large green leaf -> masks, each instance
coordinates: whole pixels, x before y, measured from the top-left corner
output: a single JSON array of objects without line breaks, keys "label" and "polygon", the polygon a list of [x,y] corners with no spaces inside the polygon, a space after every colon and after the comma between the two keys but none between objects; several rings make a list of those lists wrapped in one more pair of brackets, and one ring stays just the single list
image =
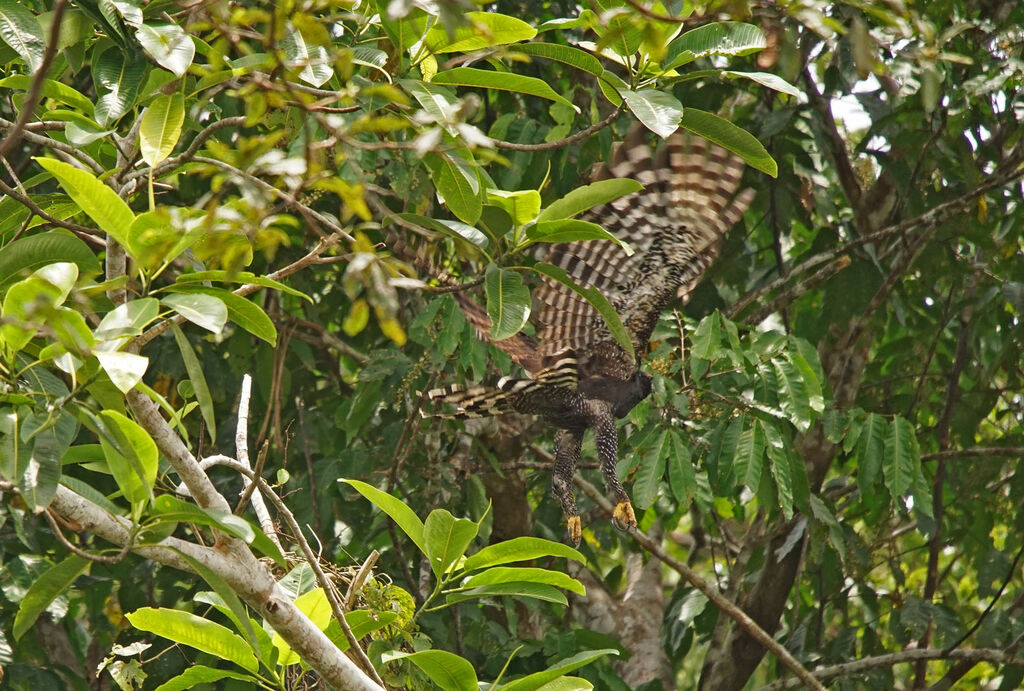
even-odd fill
[{"label": "large green leaf", "polygon": [[446,593],[446,603],[450,605],[465,601],[490,597],[513,597],[530,598],[567,606],[568,601],[563,592],[554,586],[537,583],[515,581],[513,582],[482,586]]},{"label": "large green leaf", "polygon": [[904,503],[904,498],[916,479],[920,461],[920,452],[915,430],[912,424],[901,416],[896,416],[889,425],[884,445],[883,469],[886,485],[895,504],[902,507]]},{"label": "large green leaf", "polygon": [[462,221],[471,225],[475,224],[481,216],[483,204],[481,197],[481,188],[474,168],[470,165],[456,152],[435,153],[431,152],[422,157],[438,192],[450,210]]},{"label": "large green leaf", "polygon": [[469,571],[511,562],[530,560],[548,556],[558,556],[576,560],[582,563],[585,559],[580,552],[564,544],[534,537],[520,537],[489,545],[466,559],[462,566],[465,571]]},{"label": "large green leaf", "polygon": [[[193,60],[195,52],[195,46],[191,37],[180,27],[175,24],[156,23],[152,24],[147,23],[139,26],[136,32],[136,37],[143,48],[158,64],[180,77],[184,76]],[[282,47],[285,41],[281,43]]]},{"label": "large green leaf", "polygon": [[527,322],[531,311],[531,301],[529,289],[523,284],[522,276],[518,272],[500,268],[491,263],[486,269],[485,280],[486,308],[492,323],[490,335],[495,340],[501,340],[513,336],[520,331]]},{"label": "large green leaf", "polygon": [[670,93],[653,89],[643,89],[636,91],[629,89],[624,89],[619,92],[629,108],[643,125],[663,138],[667,138],[677,130],[684,115],[683,105]]},{"label": "large green leaf", "polygon": [[668,46],[665,59],[665,69],[671,69],[688,63],[698,58],[713,55],[735,56],[746,55],[764,49],[767,45],[765,37],[759,28],[753,25],[734,22],[721,22],[708,24],[686,32],[671,42]]},{"label": "large green leaf", "polygon": [[525,676],[502,685],[500,691],[535,691],[544,685],[601,657],[608,655],[619,655],[619,650],[609,648],[581,652],[554,664],[546,670]]},{"label": "large green leaf", "polygon": [[171,321],[171,328],[199,406],[201,414],[208,428],[208,432],[212,438],[216,439],[216,427],[213,400],[200,362],[187,338],[178,325]]},{"label": "large green leaf", "polygon": [[657,499],[658,487],[665,474],[667,459],[671,449],[670,430],[665,429],[655,435],[653,444],[643,450],[639,466],[634,476],[632,494],[634,502],[639,509],[646,509]]},{"label": "large green leaf", "polygon": [[532,242],[544,242],[548,243],[565,242],[578,242],[592,240],[606,240],[620,246],[626,254],[633,254],[632,248],[625,242],[595,223],[571,218],[537,222],[526,229],[526,237]]},{"label": "large green leaf", "polygon": [[70,587],[79,576],[90,568],[92,562],[75,554],[70,554],[61,562],[52,566],[35,579],[19,603],[17,613],[14,619],[12,633],[15,640],[20,639],[25,632],[30,629],[38,617],[53,600]]},{"label": "large green leaf", "polygon": [[439,579],[452,564],[462,557],[467,547],[477,535],[478,527],[476,523],[464,518],[457,518],[445,509],[435,509],[428,516],[424,524],[424,539],[431,568]]},{"label": "large green leaf", "polygon": [[142,298],[126,302],[117,306],[106,314],[94,331],[95,337],[99,343],[109,344],[102,349],[115,349],[125,342],[129,338],[140,335],[145,327],[155,320],[159,313],[159,301],[154,298]]},{"label": "large green leaf", "polygon": [[300,67],[299,78],[315,87],[319,87],[326,83],[333,75],[333,71],[330,57],[325,46],[307,39],[300,30],[293,26],[289,26],[280,44],[291,66]]},{"label": "large green leaf", "polygon": [[188,646],[235,664],[251,672],[256,672],[259,667],[258,661],[244,640],[222,625],[188,612],[174,609],[145,607],[124,615],[135,628],[158,635],[180,644]]},{"label": "large green leaf", "polygon": [[345,479],[339,481],[349,484],[372,503],[393,519],[398,526],[402,529],[424,554],[428,554],[424,532],[424,524],[406,504],[391,495],[363,482]]},{"label": "large green leaf", "polygon": [[225,679],[235,679],[247,682],[254,687],[258,684],[258,677],[230,670],[217,669],[202,665],[192,665],[183,672],[157,687],[154,691],[184,691],[195,688],[196,686],[209,684]]},{"label": "large green leaf", "polygon": [[175,294],[164,297],[161,302],[189,321],[215,334],[220,333],[228,318],[228,311],[224,302],[218,297],[202,293],[190,293],[186,294]]},{"label": "large green leaf", "polygon": [[858,460],[857,483],[861,492],[866,496],[873,494],[873,486],[882,468],[885,440],[889,432],[889,424],[883,416],[873,413],[869,413],[861,425],[855,449]]},{"label": "large green leaf", "polygon": [[127,55],[117,48],[109,48],[95,62],[93,68],[93,76],[99,96],[94,111],[97,122],[104,127],[123,117],[134,105],[145,76],[147,63],[140,57],[134,54]]},{"label": "large green leaf", "polygon": [[425,47],[433,53],[468,52],[530,39],[538,33],[533,27],[519,19],[495,12],[469,12],[464,15],[467,24],[458,27],[449,34],[449,29],[440,22],[436,23],[427,33],[424,40]]},{"label": "large green leaf", "polygon": [[276,328],[273,322],[263,309],[252,301],[221,288],[214,288],[192,283],[183,283],[179,282],[169,288],[174,291],[185,293],[201,293],[217,298],[226,306],[228,319],[237,324],[250,333],[267,342],[272,346],[276,344],[277,334]]},{"label": "large green leaf", "polygon": [[[51,79],[43,79],[41,88],[41,92],[44,97],[56,100],[78,109],[89,116],[93,113],[94,107],[91,101],[72,87]],[[0,80],[0,88],[27,91],[31,88],[34,79],[26,75],[12,75]],[[51,113],[47,113],[42,116],[44,120],[54,119]],[[83,117],[86,122],[92,122],[90,118]]]},{"label": "large green leaf", "polygon": [[688,506],[697,495],[697,486],[696,471],[693,465],[690,447],[685,444],[678,433],[673,432],[672,437],[672,448],[668,460],[668,471],[669,485],[681,507]]},{"label": "large green leaf", "polygon": [[180,136],[185,115],[183,97],[179,92],[172,95],[159,94],[152,102],[143,115],[140,128],[140,150],[143,160],[153,168],[158,164],[170,156]]},{"label": "large green leaf", "polygon": [[749,418],[750,424],[742,431],[737,444],[733,464],[737,480],[747,486],[751,491],[756,492],[759,485],[763,466],[766,439],[760,420],[753,418]]},{"label": "large green leaf", "polygon": [[585,596],[586,590],[582,583],[562,572],[532,567],[505,567],[497,566],[469,577],[462,585],[463,589],[506,583],[532,583],[559,587]]},{"label": "large green leaf", "polygon": [[0,248],[0,297],[4,294],[11,285],[39,268],[57,262],[72,262],[78,266],[79,274],[91,276],[100,273],[102,269],[94,253],[82,240],[65,231],[55,230],[35,235],[20,238]]},{"label": "large green leaf", "polygon": [[180,274],[176,280],[176,284],[203,282],[228,282],[248,284],[271,288],[306,300],[310,303],[314,302],[311,297],[295,288],[265,276],[258,276],[248,271],[236,272],[229,272],[225,270],[210,270],[206,271],[194,272]]},{"label": "large green leaf", "polygon": [[587,72],[598,77],[604,73],[604,69],[599,60],[589,53],[571,46],[552,43],[524,43],[513,46],[515,51],[556,61]]},{"label": "large green leaf", "polygon": [[572,218],[582,212],[643,189],[643,185],[635,180],[627,178],[616,178],[596,182],[576,188],[561,198],[556,200],[542,210],[537,218],[538,222]]},{"label": "large green leaf", "polygon": [[385,663],[395,660],[404,659],[416,665],[436,684],[445,691],[477,691],[478,681],[473,665],[463,658],[447,651],[435,650],[425,650],[412,653],[394,651],[385,653],[382,658]]},{"label": "large green leaf", "polygon": [[435,84],[476,87],[508,91],[530,95],[550,100],[572,107],[577,113],[580,109],[556,92],[545,82],[537,78],[511,73],[506,73],[466,67],[457,67],[449,70],[439,73],[432,78],[431,82]]},{"label": "large green leaf", "polygon": [[766,448],[770,464],[771,473],[776,485],[778,501],[784,518],[788,520],[793,516],[794,486],[790,457],[791,453],[787,448],[780,432],[774,425],[765,423],[762,428],[765,432],[766,442]]},{"label": "large green leaf", "polygon": [[144,502],[152,495],[152,490],[156,480],[159,454],[155,443],[149,435],[140,425],[116,410],[104,410],[99,413],[107,433],[100,438],[107,463],[125,497],[134,505]]},{"label": "large green leaf", "polygon": [[761,72],[743,72],[727,70],[721,72],[722,77],[735,78],[742,78],[750,80],[777,91],[799,98],[803,98],[803,93],[796,87],[777,75],[771,73]]},{"label": "large green leaf", "polygon": [[629,335],[615,309],[603,294],[595,288],[582,286],[575,282],[564,269],[544,262],[539,262],[531,268],[536,272],[564,285],[586,299],[598,312],[604,320],[612,336],[628,355],[630,359],[635,359],[635,351]]},{"label": "large green leaf", "polygon": [[779,385],[779,403],[782,410],[789,418],[800,432],[806,432],[810,427],[814,419],[810,405],[810,397],[808,393],[806,384],[795,366],[787,360],[776,359],[772,361]]},{"label": "large green leaf", "polygon": [[459,221],[435,219],[413,213],[396,214],[401,218],[422,227],[442,233],[459,241],[468,243],[484,253],[486,257],[490,258],[486,251],[489,245],[489,240],[486,234],[474,227]]},{"label": "large green leaf", "polygon": [[0,36],[26,63],[32,72],[37,71],[41,64],[44,56],[46,40],[39,22],[34,14],[21,4],[9,0],[0,3]]},{"label": "large green leaf", "polygon": [[541,197],[539,192],[535,190],[503,191],[503,190],[488,189],[486,192],[488,204],[499,207],[507,213],[516,226],[521,226],[537,218],[541,208]]},{"label": "large green leaf", "polygon": [[37,157],[33,159],[42,167],[53,175],[76,204],[103,230],[132,254],[133,248],[128,230],[135,218],[134,214],[126,203],[110,188],[102,183],[91,173],[55,159]]},{"label": "large green leaf", "polygon": [[99,351],[95,354],[101,366],[117,389],[124,393],[126,393],[135,387],[142,378],[148,367],[148,358],[134,353],[114,351]]},{"label": "large green leaf", "polygon": [[778,176],[778,165],[759,141],[747,131],[718,116],[708,112],[688,107],[682,117],[681,126],[737,154],[749,165],[774,177]]}]

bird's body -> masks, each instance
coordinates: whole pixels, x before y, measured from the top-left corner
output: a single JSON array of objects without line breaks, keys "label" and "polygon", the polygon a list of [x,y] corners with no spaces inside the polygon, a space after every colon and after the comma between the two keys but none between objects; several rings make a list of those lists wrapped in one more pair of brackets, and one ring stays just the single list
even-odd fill
[{"label": "bird's body", "polygon": [[[552,244],[542,260],[564,270],[578,286],[598,289],[617,311],[637,354],[645,351],[662,310],[680,293],[688,292],[715,258],[723,234],[737,222],[751,199],[750,189],[735,197],[743,167],[741,160],[723,149],[677,133],[671,136],[656,159],[644,141],[640,128],[634,128],[617,152],[612,163],[601,168],[594,178],[634,178],[645,188],[585,212],[580,218],[600,225],[633,248],[632,255],[612,241],[604,240]],[[537,337],[522,333],[494,343],[525,369],[528,379],[502,379],[496,387],[448,388],[428,392],[431,399],[456,405],[455,417],[474,417],[512,412],[535,414],[557,429],[552,487],[568,519],[570,537],[578,543],[582,528],[572,491],[572,479],[585,431],[592,428],[606,485],[618,503],[613,517],[631,526],[636,524],[631,503],[615,472],[617,457],[616,418],[621,418],[651,393],[651,377],[640,370],[640,362],[614,339],[603,317],[586,299],[558,281],[547,279],[535,292]],[[487,313],[467,296],[458,295],[460,306],[481,337],[488,338],[491,323]]]}]

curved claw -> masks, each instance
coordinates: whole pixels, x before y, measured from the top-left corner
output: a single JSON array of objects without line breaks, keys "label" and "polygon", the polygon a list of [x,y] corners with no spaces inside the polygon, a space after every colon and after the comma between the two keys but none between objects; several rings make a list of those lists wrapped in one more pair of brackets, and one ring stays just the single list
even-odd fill
[{"label": "curved claw", "polygon": [[618,529],[624,531],[631,527],[636,527],[637,523],[634,511],[629,501],[623,501],[616,505],[612,517],[612,523]]},{"label": "curved claw", "polygon": [[575,547],[578,547],[580,543],[582,533],[581,520],[580,516],[577,515],[568,517],[568,531],[570,540],[572,541]]}]

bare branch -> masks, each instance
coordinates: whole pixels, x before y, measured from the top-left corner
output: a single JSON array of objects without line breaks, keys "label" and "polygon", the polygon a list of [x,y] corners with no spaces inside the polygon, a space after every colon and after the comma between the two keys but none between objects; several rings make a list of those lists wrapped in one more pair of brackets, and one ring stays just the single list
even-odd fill
[{"label": "bare branch", "polygon": [[[237,461],[247,468],[251,469],[248,451],[248,422],[252,380],[247,372],[243,377],[238,408],[235,442]],[[251,495],[251,501],[262,530],[275,544],[279,550],[283,548],[278,539],[273,521],[270,516],[261,492],[257,492]],[[252,482],[247,476],[243,476],[243,494],[251,491]]]},{"label": "bare branch", "polygon": [[54,225],[69,230],[83,240],[99,248],[105,248],[107,244],[104,238],[98,236],[99,230],[60,220],[44,211],[29,197],[23,195],[0,180],[0,192],[14,199],[26,207],[34,214]]},{"label": "bare branch", "polygon": [[499,140],[493,140],[494,145],[498,148],[519,151],[545,151],[565,147],[583,139],[608,126],[623,112],[621,105],[603,120],[572,135],[556,141],[537,144],[521,144]]}]

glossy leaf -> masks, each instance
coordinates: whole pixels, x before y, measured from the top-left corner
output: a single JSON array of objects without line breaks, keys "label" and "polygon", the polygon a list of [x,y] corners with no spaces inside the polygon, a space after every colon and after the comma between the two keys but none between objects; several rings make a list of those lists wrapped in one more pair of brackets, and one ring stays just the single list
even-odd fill
[{"label": "glossy leaf", "polygon": [[464,590],[459,590],[446,594],[446,603],[450,605],[466,601],[490,597],[515,597],[535,599],[567,606],[568,601],[563,592],[554,586],[545,584],[526,582],[510,582],[476,587]]},{"label": "glossy leaf", "polygon": [[533,583],[553,586],[565,589],[585,596],[586,590],[582,583],[562,572],[532,567],[505,567],[497,566],[470,577],[461,584],[463,588],[469,588],[506,583]]},{"label": "glossy leaf", "polygon": [[530,292],[523,283],[522,276],[516,271],[501,269],[493,264],[489,264],[485,276],[486,308],[492,322],[491,337],[495,340],[501,340],[512,336],[519,332],[527,322],[531,309]]},{"label": "glossy leaf", "polygon": [[619,655],[619,651],[610,648],[597,650],[583,651],[558,662],[543,671],[528,675],[502,685],[502,691],[535,691],[544,685],[574,670],[589,664],[595,660],[608,655]]},{"label": "glossy leaf", "polygon": [[400,659],[407,660],[422,670],[433,682],[446,691],[477,691],[477,678],[473,666],[465,659],[455,654],[439,650],[424,650],[419,652],[408,653],[396,651],[385,653],[382,659],[385,663]]},{"label": "glossy leaf", "polygon": [[188,612],[174,609],[144,607],[124,615],[135,628],[158,635],[180,644],[188,646],[233,663],[246,670],[256,672],[259,666],[256,658],[243,639],[222,625]]},{"label": "glossy leaf", "polygon": [[139,424],[115,410],[105,410],[100,412],[107,434],[100,439],[108,466],[125,496],[134,506],[145,501],[152,495],[152,490],[156,480],[159,454],[155,443],[149,435]]},{"label": "glossy leaf", "polygon": [[229,512],[212,509],[205,509],[167,494],[155,497],[153,501],[153,509],[163,520],[189,522],[216,528],[249,544],[260,553],[272,559],[280,566],[285,566],[285,560],[277,547],[262,531],[255,528],[245,519]]},{"label": "glossy leaf", "polygon": [[579,112],[579,108],[556,92],[545,82],[537,78],[511,73],[506,73],[467,67],[458,67],[439,73],[432,78],[431,83],[436,84],[485,88],[520,93],[546,99],[572,107],[575,111]]},{"label": "glossy leaf", "polygon": [[535,190],[507,191],[487,189],[487,203],[499,207],[507,213],[517,227],[536,219],[540,211],[541,203],[540,193]]},{"label": "glossy leaf", "polygon": [[217,669],[202,665],[192,665],[183,672],[157,687],[154,691],[185,691],[200,685],[213,683],[225,679],[235,679],[255,685],[259,682],[256,677],[231,670]]},{"label": "glossy leaf", "polygon": [[135,218],[134,214],[128,206],[112,189],[101,182],[91,173],[55,159],[35,157],[35,161],[54,176],[73,201],[95,222],[97,226],[120,244],[131,254],[133,250],[128,230]]},{"label": "glossy leaf", "polygon": [[589,73],[598,77],[604,73],[604,69],[599,60],[590,53],[568,45],[552,43],[531,42],[514,45],[514,51],[559,62]]},{"label": "glossy leaf", "polygon": [[179,326],[171,321],[171,328],[184,365],[200,408],[200,412],[212,438],[216,438],[216,427],[213,400],[201,365],[191,345]]},{"label": "glossy leaf", "polygon": [[480,195],[479,182],[474,171],[467,168],[465,163],[457,153],[428,153],[423,159],[430,173],[431,178],[438,192],[448,207],[459,219],[468,224],[473,225],[479,220],[483,205]]},{"label": "glossy leaf", "polygon": [[146,73],[146,62],[137,55],[126,55],[120,49],[112,48],[105,51],[95,62],[93,74],[99,96],[95,106],[95,118],[102,127],[118,120],[127,113],[134,105]]},{"label": "glossy leaf", "polygon": [[669,69],[686,64],[698,58],[713,55],[736,56],[746,55],[764,49],[767,45],[765,37],[759,28],[750,24],[734,22],[719,22],[704,25],[686,32],[671,42],[668,46],[664,66]]},{"label": "glossy leaf", "polygon": [[445,509],[434,509],[428,516],[425,522],[423,535],[430,565],[436,577],[440,578],[450,566],[463,556],[467,547],[477,535],[478,527],[476,523],[464,518],[457,518]]},{"label": "glossy leaf", "polygon": [[667,92],[654,89],[642,89],[638,91],[623,89],[620,93],[627,106],[642,124],[656,134],[663,138],[667,138],[677,130],[684,116],[684,110],[682,105],[674,96]]},{"label": "glossy leaf", "polygon": [[720,117],[711,113],[693,108],[687,108],[680,123],[682,127],[711,141],[735,153],[751,166],[773,177],[778,177],[778,165],[759,141],[747,131]]},{"label": "glossy leaf", "polygon": [[226,306],[228,320],[240,326],[248,332],[272,345],[276,345],[277,331],[273,322],[263,309],[249,299],[220,288],[214,288],[191,283],[179,284],[172,286],[172,290],[184,293],[209,295],[219,300]]},{"label": "glossy leaf", "polygon": [[407,505],[391,495],[361,481],[342,479],[340,481],[349,484],[372,503],[391,517],[424,554],[428,554],[424,532],[424,524]]},{"label": "glossy leaf", "polygon": [[200,293],[190,293],[188,294],[174,294],[161,298],[161,302],[189,321],[213,333],[220,333],[229,316],[225,303],[220,299],[211,295]]},{"label": "glossy leaf", "polygon": [[[44,79],[41,84],[41,93],[44,97],[58,101],[77,109],[86,115],[81,116],[85,122],[92,122],[88,116],[92,116],[94,109],[93,104],[88,98],[72,87],[52,79]],[[0,80],[0,88],[7,89],[27,91],[31,88],[34,78],[27,75],[11,75]],[[44,120],[49,119],[52,113],[48,113],[43,116]],[[11,5],[0,5],[2,7]]]},{"label": "glossy leaf", "polygon": [[462,566],[466,572],[512,562],[531,560],[547,556],[557,556],[584,562],[584,558],[581,553],[565,544],[533,537],[519,537],[489,545],[466,559]]},{"label": "glossy leaf", "polygon": [[126,394],[141,380],[147,369],[149,361],[147,357],[128,352],[106,351],[95,352],[101,366],[117,389]]},{"label": "glossy leaf", "polygon": [[596,182],[576,188],[561,198],[553,202],[542,211],[537,218],[538,222],[548,221],[572,218],[585,211],[643,189],[643,185],[635,180],[627,178],[616,178]]},{"label": "glossy leaf", "polygon": [[34,14],[25,7],[17,2],[7,1],[0,4],[0,36],[26,63],[32,72],[37,71],[42,62],[45,50],[46,40],[39,22]]},{"label": "glossy leaf", "polygon": [[143,160],[153,168],[158,164],[170,156],[180,136],[185,115],[183,96],[179,93],[171,95],[160,94],[152,102],[143,115],[140,130],[140,149]]},{"label": "glossy leaf", "polygon": [[315,87],[323,86],[334,74],[326,47],[308,40],[303,33],[294,27],[290,27],[280,42],[280,47],[285,53],[291,65],[300,68],[299,78]]},{"label": "glossy leaf", "polygon": [[158,64],[171,72],[178,77],[184,76],[193,61],[195,53],[195,46],[191,37],[180,27],[175,24],[157,23],[145,23],[137,28],[136,37],[143,48]]},{"label": "glossy leaf", "polygon": [[440,21],[428,31],[424,40],[425,48],[434,53],[467,52],[495,46],[528,40],[536,36],[536,30],[528,24],[517,18],[494,12],[467,12],[464,16],[467,24],[457,27],[449,35],[449,30]]}]

